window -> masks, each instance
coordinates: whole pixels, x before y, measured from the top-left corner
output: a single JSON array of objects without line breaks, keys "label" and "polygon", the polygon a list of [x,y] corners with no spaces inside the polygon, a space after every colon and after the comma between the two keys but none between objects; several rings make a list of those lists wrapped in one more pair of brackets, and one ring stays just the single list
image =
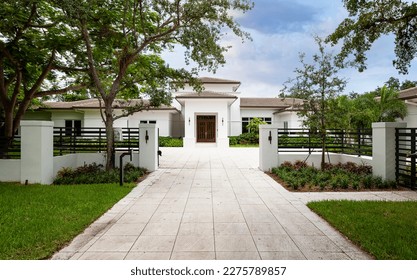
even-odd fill
[{"label": "window", "polygon": [[283,122],[284,126],[284,131],[287,132],[288,132],[288,126],[289,128],[288,123],[288,121],[285,121]]},{"label": "window", "polygon": [[140,124],[155,124],[158,122],[155,120],[142,120],[141,119]]},{"label": "window", "polygon": [[[247,126],[250,122],[251,120],[255,118],[255,117],[245,117],[243,118],[242,119],[242,133],[246,133],[249,132],[247,128]],[[272,124],[272,118],[268,117],[256,117],[257,118],[267,123],[268,124]]]},{"label": "window", "polygon": [[79,136],[81,136],[81,120],[65,120],[65,135],[68,136],[74,135]]}]

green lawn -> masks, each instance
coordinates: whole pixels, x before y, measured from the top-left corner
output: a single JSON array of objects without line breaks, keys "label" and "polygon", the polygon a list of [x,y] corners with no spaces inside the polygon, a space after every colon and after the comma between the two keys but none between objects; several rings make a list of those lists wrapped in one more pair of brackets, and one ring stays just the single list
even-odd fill
[{"label": "green lawn", "polygon": [[115,184],[87,185],[63,185],[57,186],[33,185],[25,186],[15,183],[0,183],[0,259],[44,259],[49,257],[56,251],[64,246],[123,197],[129,193],[135,184],[125,184],[123,188]]},{"label": "green lawn", "polygon": [[362,202],[346,201],[322,201],[307,204],[310,208],[321,216],[351,240],[380,260],[417,260],[417,202],[388,202],[366,201]]}]

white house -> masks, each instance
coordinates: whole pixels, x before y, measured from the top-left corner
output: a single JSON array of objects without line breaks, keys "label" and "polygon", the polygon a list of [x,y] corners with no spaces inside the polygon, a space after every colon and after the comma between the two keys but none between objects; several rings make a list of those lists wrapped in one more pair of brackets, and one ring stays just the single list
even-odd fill
[{"label": "white house", "polygon": [[[229,147],[229,136],[236,136],[247,131],[246,127],[252,118],[260,118],[269,124],[275,124],[283,128],[296,128],[301,126],[301,122],[293,108],[302,103],[301,99],[287,98],[243,98],[238,90],[241,84],[239,81],[204,77],[200,79],[205,89],[199,93],[195,92],[191,86],[187,85],[180,91],[173,93],[173,101],[171,106],[164,106],[143,111],[116,120],[114,127],[137,127],[141,123],[155,123],[159,129],[160,136],[170,136],[184,139],[184,147],[206,146]],[[26,114],[24,119],[53,120],[56,127],[104,127],[100,112],[100,103],[95,99],[70,102],[46,102],[43,107]],[[114,105],[115,115],[121,114],[124,108],[130,105],[123,101],[117,100]],[[131,103],[142,102],[138,100],[132,100]]]},{"label": "white house", "polygon": [[408,113],[406,117],[401,121],[403,121],[407,123],[407,127],[413,128],[417,128],[417,87],[413,87],[415,88],[411,88],[404,90],[400,91],[399,95],[399,99],[404,100],[404,101],[407,106]]}]

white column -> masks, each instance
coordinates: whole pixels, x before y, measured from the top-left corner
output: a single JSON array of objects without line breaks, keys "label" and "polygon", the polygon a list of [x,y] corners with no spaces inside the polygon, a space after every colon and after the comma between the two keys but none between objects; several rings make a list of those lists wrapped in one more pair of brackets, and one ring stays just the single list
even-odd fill
[{"label": "white column", "polygon": [[373,134],[372,161],[373,174],[376,176],[381,176],[385,180],[395,180],[395,149],[396,145],[395,134],[395,128],[404,128],[408,125],[404,122],[386,122],[382,123],[372,123]]},{"label": "white column", "polygon": [[139,127],[139,166],[145,168],[149,171],[154,171],[158,169],[158,132],[155,124],[140,124]]},{"label": "white column", "polygon": [[31,183],[51,184],[53,181],[54,170],[53,157],[53,127],[54,123],[50,121],[21,121],[21,184],[26,182]]},{"label": "white column", "polygon": [[259,168],[263,171],[271,171],[271,169],[278,166],[278,137],[277,132],[278,126],[272,125],[260,125],[259,128]]}]

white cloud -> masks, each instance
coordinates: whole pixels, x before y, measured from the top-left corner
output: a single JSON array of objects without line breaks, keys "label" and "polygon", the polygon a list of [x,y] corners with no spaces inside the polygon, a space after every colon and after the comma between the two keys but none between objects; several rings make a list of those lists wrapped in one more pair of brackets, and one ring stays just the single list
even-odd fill
[{"label": "white cloud", "polygon": [[[341,1],[327,0],[315,1],[297,0],[297,7],[304,7],[305,11],[300,12],[289,6],[294,1],[261,0],[255,1],[255,5],[262,13],[256,15],[256,10],[250,11],[241,18],[243,28],[251,33],[253,41],[248,41],[242,44],[240,39],[229,35],[225,36],[223,44],[233,46],[226,55],[226,64],[217,71],[215,76],[221,78],[240,80],[242,84],[239,90],[243,96],[277,96],[283,84],[289,77],[293,77],[293,72],[296,67],[300,67],[299,58],[299,53],[304,52],[308,58],[318,51],[312,35],[318,35],[324,37],[331,33],[347,15]],[[405,79],[416,80],[417,69],[410,68],[410,74],[406,76],[399,76],[392,64],[394,56],[392,35],[377,41],[368,54],[368,69],[361,74],[355,69],[346,69],[341,72],[341,76],[346,77],[349,81],[346,92],[356,91],[360,93],[372,90],[381,85],[392,76],[399,77],[401,81]],[[295,16],[305,16],[304,19],[293,18],[287,27],[283,27],[284,21],[275,19],[271,20],[263,19],[258,23],[253,21],[259,20],[268,11],[278,11],[280,7],[284,7]],[[165,58],[173,67],[184,67],[183,57],[181,48],[177,48],[175,53],[165,54]],[[283,29],[277,31],[274,26],[266,26],[266,24],[275,24]],[[201,73],[201,76],[214,76],[210,73]],[[250,22],[250,28],[245,26],[244,22]],[[291,25],[295,23],[301,25],[296,28]],[[312,16],[306,16],[306,12],[311,12]],[[259,8],[261,4],[268,6]],[[290,14],[287,18],[291,18]]]}]

